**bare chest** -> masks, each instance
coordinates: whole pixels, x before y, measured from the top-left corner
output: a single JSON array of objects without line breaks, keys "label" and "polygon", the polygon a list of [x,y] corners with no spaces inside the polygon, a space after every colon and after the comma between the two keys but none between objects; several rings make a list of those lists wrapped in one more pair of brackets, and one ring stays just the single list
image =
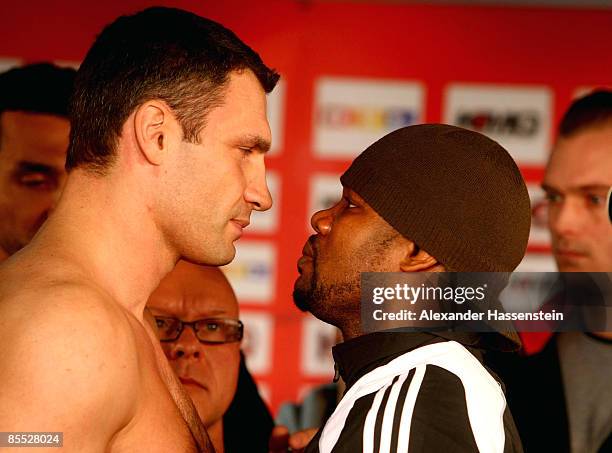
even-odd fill
[{"label": "bare chest", "polygon": [[138,452],[165,453],[169,452],[186,453],[213,452],[213,448],[208,446],[210,442],[191,401],[176,378],[155,338],[154,344],[148,332],[137,341],[142,341],[138,348],[141,353],[140,361],[141,377],[141,386],[138,390],[138,402],[136,412],[129,424],[116,435],[108,449],[110,453]]}]

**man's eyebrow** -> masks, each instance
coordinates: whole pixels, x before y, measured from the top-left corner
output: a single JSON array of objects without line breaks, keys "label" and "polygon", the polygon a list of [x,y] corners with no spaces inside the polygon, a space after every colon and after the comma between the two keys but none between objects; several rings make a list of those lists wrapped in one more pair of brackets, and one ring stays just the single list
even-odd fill
[{"label": "man's eyebrow", "polygon": [[360,195],[353,191],[349,190],[348,189],[345,193],[343,190],[343,197],[347,199],[349,201],[354,204],[362,204],[363,200]]},{"label": "man's eyebrow", "polygon": [[543,183],[542,182],[541,187],[545,192],[559,192],[559,189],[553,187],[545,183]]},{"label": "man's eyebrow", "polygon": [[251,134],[239,137],[238,142],[243,146],[247,146],[251,148],[258,148],[261,152],[266,153],[270,149],[271,145],[270,141],[258,135],[249,135]]},{"label": "man's eyebrow", "polygon": [[213,309],[209,311],[207,311],[205,315],[201,314],[198,317],[198,319],[204,319],[217,317],[221,316],[225,316],[227,315],[227,311],[222,309]]},{"label": "man's eyebrow", "polygon": [[55,175],[59,172],[51,166],[35,162],[25,161],[20,161],[17,165],[17,172],[22,173],[42,173],[51,175]]},{"label": "man's eyebrow", "polygon": [[610,185],[595,183],[597,184],[591,184],[577,187],[579,188],[577,189],[583,192],[606,192],[610,189]]},{"label": "man's eyebrow", "polygon": [[153,316],[168,317],[173,317],[173,315],[169,313],[165,310],[163,308],[151,307],[147,306],[150,312]]},{"label": "man's eyebrow", "polygon": [[[609,190],[610,186],[606,184],[601,183],[601,184],[597,183],[595,184],[591,184],[575,187],[568,188],[567,190],[583,192],[606,192]],[[551,186],[543,182],[541,186],[545,192],[554,192],[558,193],[562,191],[557,188]]]}]

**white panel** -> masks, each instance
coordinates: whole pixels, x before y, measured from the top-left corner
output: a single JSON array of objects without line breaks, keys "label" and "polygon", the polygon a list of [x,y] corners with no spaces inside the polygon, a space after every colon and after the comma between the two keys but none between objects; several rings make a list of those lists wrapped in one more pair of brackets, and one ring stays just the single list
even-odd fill
[{"label": "white panel", "polygon": [[306,221],[307,222],[308,230],[311,231],[310,220],[313,214],[318,211],[329,208],[341,199],[342,195],[342,186],[340,182],[340,174],[321,174],[314,174],[311,178],[310,185],[309,208]]},{"label": "white panel", "polygon": [[276,250],[274,245],[270,242],[242,240],[235,243],[236,247],[236,256],[233,262],[222,268],[235,291],[237,298],[241,302],[269,303],[274,296],[275,288],[276,258]]},{"label": "white panel", "polygon": [[528,183],[527,186],[531,203],[532,217],[529,241],[530,245],[549,247],[551,242],[550,236],[550,232],[547,225],[547,204],[544,191],[538,184]]},{"label": "white panel", "polygon": [[314,147],[316,154],[324,158],[341,158],[352,159],[374,142],[388,133],[401,127],[421,122],[423,117],[424,88],[422,84],[416,82],[367,79],[333,78],[328,77],[318,79],[315,89]]},{"label": "white panel", "polygon": [[272,146],[268,153],[271,156],[278,155],[284,147],[285,99],[286,84],[284,79],[280,79],[277,85],[271,93],[267,95],[267,117],[270,125],[272,136]]},{"label": "white panel", "polygon": [[266,176],[267,183],[272,197],[273,203],[271,209],[264,211],[253,211],[251,215],[251,223],[246,230],[248,232],[271,233],[275,233],[278,227],[281,199],[280,201],[281,188],[280,175],[273,171],[267,171]]},{"label": "white panel", "polygon": [[545,165],[550,148],[552,105],[552,92],[546,87],[535,87],[464,84],[453,84],[447,89],[445,99],[444,122],[474,130],[485,134],[505,147],[519,164]]},{"label": "white panel", "polygon": [[303,320],[302,337],[302,371],[306,376],[327,377],[332,378],[334,374],[334,362],[331,352],[331,348],[337,343],[337,328],[321,321],[313,317],[308,317]]},{"label": "white panel", "polygon": [[271,369],[273,337],[273,321],[270,315],[265,313],[250,312],[242,310],[240,314],[240,318],[244,324],[244,339],[243,337],[241,348],[244,353],[247,366],[251,373],[256,374],[267,374]]}]

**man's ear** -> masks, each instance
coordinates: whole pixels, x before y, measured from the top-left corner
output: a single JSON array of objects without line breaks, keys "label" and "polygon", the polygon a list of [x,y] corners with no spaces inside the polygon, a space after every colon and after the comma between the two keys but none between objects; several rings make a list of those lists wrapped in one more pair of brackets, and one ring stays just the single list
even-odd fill
[{"label": "man's ear", "polygon": [[432,256],[427,252],[420,248],[413,242],[410,240],[406,250],[406,254],[400,263],[400,270],[403,272],[440,272],[444,271],[444,266],[440,263]]},{"label": "man's ear", "polygon": [[136,139],[140,149],[147,161],[153,165],[161,165],[168,153],[169,144],[171,140],[171,136],[176,133],[174,125],[175,120],[168,106],[164,102],[156,100],[151,100],[140,105],[137,109],[134,116],[134,127]]}]

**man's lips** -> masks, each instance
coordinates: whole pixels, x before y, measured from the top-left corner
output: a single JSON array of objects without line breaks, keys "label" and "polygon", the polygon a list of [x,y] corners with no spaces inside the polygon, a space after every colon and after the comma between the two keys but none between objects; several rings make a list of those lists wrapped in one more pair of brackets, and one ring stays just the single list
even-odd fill
[{"label": "man's lips", "polygon": [[303,248],[302,253],[303,256],[313,258],[315,255],[315,250],[316,248],[314,242],[315,242],[317,237],[316,235],[313,235],[309,237],[309,238],[306,242]]},{"label": "man's lips", "polygon": [[308,256],[303,256],[299,258],[297,264],[298,273],[300,273],[301,275],[304,266],[308,263],[313,261],[312,257]]},{"label": "man's lips", "polygon": [[230,221],[238,228],[241,234],[242,234],[243,229],[247,227],[250,223],[249,219],[231,219]]},{"label": "man's lips", "polygon": [[302,252],[302,256],[305,257],[312,258],[314,254],[312,248],[310,244],[310,242],[306,242],[306,243],[303,248]]},{"label": "man's lips", "polygon": [[569,259],[572,259],[583,258],[587,257],[587,254],[581,251],[573,249],[563,248],[557,248],[554,250],[554,254],[558,257]]},{"label": "man's lips", "polygon": [[179,375],[179,378],[180,382],[184,385],[193,385],[197,386],[201,388],[206,388],[201,383],[197,381],[192,378],[188,377],[180,377]]},{"label": "man's lips", "polygon": [[555,249],[555,255],[560,258],[571,259],[586,258],[587,255],[585,253],[579,252],[572,250],[561,250],[557,249],[556,251]]},{"label": "man's lips", "polygon": [[314,250],[313,243],[316,237],[317,236],[311,236],[304,246],[302,252],[302,256],[299,258],[297,263],[298,271],[300,274],[302,269],[305,264],[314,260],[314,254],[315,256]]}]

